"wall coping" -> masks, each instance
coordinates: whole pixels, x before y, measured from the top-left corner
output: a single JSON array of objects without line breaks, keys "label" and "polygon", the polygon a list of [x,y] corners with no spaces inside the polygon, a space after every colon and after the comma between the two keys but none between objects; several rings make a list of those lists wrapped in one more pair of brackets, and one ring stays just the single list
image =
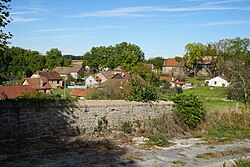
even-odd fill
[{"label": "wall coping", "polygon": [[[116,100],[78,100],[78,104],[82,107],[88,106],[89,107],[116,107],[133,106],[146,106],[150,104],[148,103],[138,102],[134,101]],[[151,102],[151,104],[156,105],[163,105],[170,106],[174,103],[171,101],[161,101],[161,100],[157,102]]]}]

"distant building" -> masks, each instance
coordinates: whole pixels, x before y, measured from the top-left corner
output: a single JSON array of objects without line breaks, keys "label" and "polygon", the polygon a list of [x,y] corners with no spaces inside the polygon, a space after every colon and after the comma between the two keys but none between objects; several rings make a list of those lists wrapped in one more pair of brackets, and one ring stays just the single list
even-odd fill
[{"label": "distant building", "polygon": [[52,89],[57,89],[58,87],[62,87],[63,81],[62,83],[62,78],[58,72],[49,70],[41,70],[43,71],[38,71],[31,76],[31,78],[47,78],[50,85],[51,85]]},{"label": "distant building", "polygon": [[74,97],[77,97],[81,99],[85,99],[86,95],[88,94],[89,90],[87,89],[74,88],[71,92],[71,94],[70,95]]},{"label": "distant building", "polygon": [[91,88],[98,86],[96,85],[99,84],[95,77],[94,77],[91,75],[89,75],[89,76],[85,78],[85,83],[86,87]]},{"label": "distant building", "polygon": [[66,79],[70,76],[75,79],[79,79],[81,75],[85,72],[87,71],[80,65],[76,65],[72,67],[57,67],[52,70],[55,71],[59,73],[61,77],[65,78]]},{"label": "distant building", "polygon": [[169,58],[164,61],[164,65],[162,69],[162,73],[168,76],[178,76],[178,73],[182,72],[182,64],[181,62],[177,62],[175,58]]},{"label": "distant building", "polygon": [[218,76],[209,80],[206,80],[205,83],[208,83],[208,86],[213,87],[228,87],[229,85],[229,80],[224,76]]},{"label": "distant building", "polygon": [[16,86],[0,86],[0,99],[14,99],[16,98],[24,93],[28,93],[34,91],[36,91],[29,86],[25,85],[18,85]]},{"label": "distant building", "polygon": [[43,77],[41,78],[26,78],[24,82],[23,81],[23,85],[27,85],[34,89],[35,90],[36,90],[40,92],[49,93],[51,93],[52,88],[47,78]]}]

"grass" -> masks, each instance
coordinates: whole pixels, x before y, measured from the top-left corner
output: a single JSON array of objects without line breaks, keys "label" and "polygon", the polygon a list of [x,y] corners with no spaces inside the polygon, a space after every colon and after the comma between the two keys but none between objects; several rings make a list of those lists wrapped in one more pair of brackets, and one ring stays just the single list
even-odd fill
[{"label": "grass", "polygon": [[202,86],[200,85],[205,84],[205,80],[209,80],[210,78],[201,79],[197,78],[185,78],[184,80],[185,82],[189,82],[193,84],[193,85]]},{"label": "grass", "polygon": [[173,164],[178,165],[184,166],[186,163],[186,162],[180,160],[179,160],[172,161]]},{"label": "grass", "polygon": [[[64,95],[64,89],[56,89],[52,90],[52,93],[55,94]],[[70,94],[72,90],[73,89],[66,88],[65,90],[66,96],[70,96]]]},{"label": "grass", "polygon": [[185,90],[184,93],[189,93],[198,95],[198,97],[202,99],[204,102],[205,107],[207,111],[211,111],[223,109],[228,108],[226,109],[232,108],[237,104],[233,101],[230,101],[226,100],[227,92],[226,93],[226,88],[215,88],[211,90],[210,89],[209,87],[198,87],[200,88],[188,89],[190,90]]},{"label": "grass", "polygon": [[249,167],[250,165],[250,159],[243,159],[245,160],[241,160],[237,161],[235,167]]},{"label": "grass", "polygon": [[71,64],[74,65],[82,65],[83,61],[84,60],[72,60]]}]

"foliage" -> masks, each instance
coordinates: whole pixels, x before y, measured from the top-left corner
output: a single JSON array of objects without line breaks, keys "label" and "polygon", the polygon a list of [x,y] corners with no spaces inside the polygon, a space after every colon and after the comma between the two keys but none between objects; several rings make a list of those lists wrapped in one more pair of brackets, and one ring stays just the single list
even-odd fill
[{"label": "foliage", "polygon": [[147,141],[148,146],[149,145],[152,146],[156,145],[154,146],[165,147],[169,146],[169,144],[167,140],[165,139],[160,138],[159,134],[150,134],[148,138],[150,139]]},{"label": "foliage", "polygon": [[138,63],[143,61],[144,59],[144,54],[141,50],[140,47],[134,44],[126,43],[127,42],[122,42],[122,43],[111,46],[106,47],[104,46],[97,47],[93,47],[90,51],[84,54],[84,59],[91,68],[100,69],[106,67],[112,68],[112,69],[118,66],[123,66],[125,69],[129,71],[132,67]]},{"label": "foliage", "polygon": [[131,133],[132,131],[132,123],[129,121],[125,121],[127,122],[122,122],[121,126],[121,130],[125,133]]},{"label": "foliage", "polygon": [[146,84],[141,83],[140,80],[136,79],[130,79],[129,84],[128,91],[126,95],[125,93],[125,99],[131,101],[136,101],[147,102],[154,101],[158,100],[158,94],[159,90],[153,85],[149,83],[144,83]]},{"label": "foliage", "polygon": [[63,57],[67,58],[65,59],[74,60],[83,60],[83,56],[67,55],[63,55]]},{"label": "foliage", "polygon": [[4,49],[8,43],[8,38],[9,40],[12,36],[12,34],[10,32],[6,33],[2,30],[2,27],[6,27],[7,25],[11,20],[9,17],[10,13],[9,15],[9,10],[11,9],[9,3],[10,2],[12,1],[10,0],[1,0],[0,5],[0,28],[1,26],[0,35],[0,50],[4,50]]},{"label": "foliage", "polygon": [[[64,89],[53,89],[52,92],[52,94],[57,95],[64,95]],[[73,89],[67,88],[65,88],[65,92],[66,96],[70,96],[70,94],[72,90]]]},{"label": "foliage", "polygon": [[18,47],[10,47],[12,48],[7,48],[4,50],[0,50],[0,78],[2,78],[0,85],[3,80],[11,80],[11,75],[25,77],[23,76],[29,77],[31,73],[33,73],[44,68],[48,68],[52,69],[56,66],[66,66],[71,64],[70,60],[65,58],[61,56],[61,52],[57,49],[53,49],[50,51],[46,53],[49,55],[45,56],[41,55],[38,51],[34,51],[25,49]]},{"label": "foliage", "polygon": [[71,61],[64,57],[62,55],[61,51],[60,51],[56,48],[52,48],[51,50],[46,52],[46,57],[45,55],[46,61],[46,62],[45,66],[49,69],[51,70],[52,69],[58,66],[69,66],[71,63]]},{"label": "foliage", "polygon": [[155,58],[148,59],[146,62],[149,64],[153,64],[157,70],[161,70],[164,64],[165,58],[161,57],[153,57]]},{"label": "foliage", "polygon": [[249,158],[247,159],[243,159],[236,161],[236,165],[233,167],[249,167],[250,165],[250,159]]},{"label": "foliage", "polygon": [[156,86],[160,86],[160,83],[159,76],[155,74],[154,75],[154,71],[153,73],[152,70],[145,65],[147,64],[142,63],[138,63],[138,64],[132,67],[131,70],[131,74],[138,74],[147,82],[149,82],[155,85]]},{"label": "foliage", "polygon": [[174,111],[177,112],[186,124],[190,127],[196,127],[201,121],[204,118],[205,114],[203,103],[203,102],[198,99],[196,95],[191,94],[187,94],[181,93],[183,94],[178,94],[172,97],[172,101],[174,102],[173,108],[174,106]]}]

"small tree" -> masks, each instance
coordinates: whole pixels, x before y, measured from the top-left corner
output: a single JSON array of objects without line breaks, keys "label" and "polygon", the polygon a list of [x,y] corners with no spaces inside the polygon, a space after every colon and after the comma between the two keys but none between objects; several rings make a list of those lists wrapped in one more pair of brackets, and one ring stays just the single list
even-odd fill
[{"label": "small tree", "polygon": [[205,112],[203,102],[199,100],[197,96],[192,94],[187,94],[181,93],[183,94],[178,94],[174,96],[172,96],[172,100],[174,103],[173,108],[174,106],[174,111],[179,115],[188,126],[192,128],[196,127],[198,123],[202,120],[205,115]]}]

